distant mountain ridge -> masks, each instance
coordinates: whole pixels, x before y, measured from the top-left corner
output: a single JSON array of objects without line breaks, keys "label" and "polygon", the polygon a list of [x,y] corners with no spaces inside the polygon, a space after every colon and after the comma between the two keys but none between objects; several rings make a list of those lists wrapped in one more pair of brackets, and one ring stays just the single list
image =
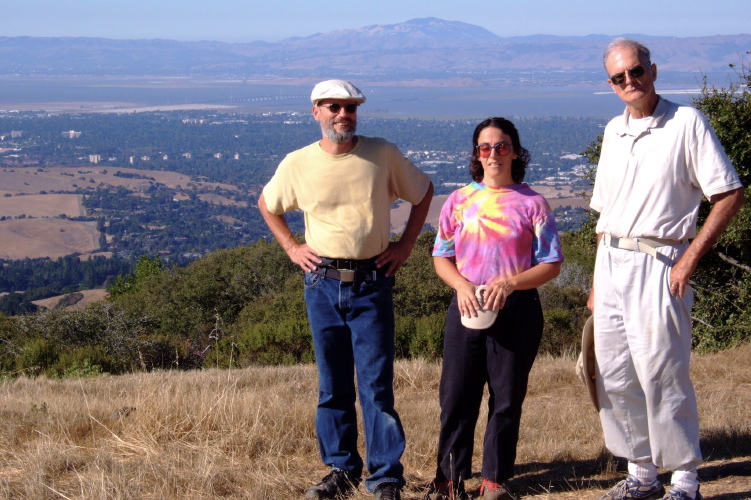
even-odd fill
[{"label": "distant mountain ridge", "polygon": [[[591,73],[602,69],[601,56],[603,48],[612,37],[604,35],[569,37],[542,35],[523,37],[500,37],[481,27],[465,23],[424,17],[390,25],[372,25],[357,29],[339,30],[302,37],[290,38],[276,43],[258,42],[233,44],[213,41],[185,42],[166,40],[120,40],[97,38],[0,37],[0,75],[92,75],[229,76],[252,79],[304,78],[320,74],[376,80],[392,80],[464,78],[480,82],[502,79],[510,72],[549,72],[562,71]],[[680,38],[631,35],[649,45],[655,55],[655,62],[664,71],[689,72],[725,70],[751,47],[751,34]]]},{"label": "distant mountain ridge", "polygon": [[301,41],[307,44],[314,44],[319,43],[329,45],[333,41],[338,41],[357,44],[362,48],[393,50],[409,48],[431,48],[473,46],[488,43],[498,43],[504,39],[481,27],[461,22],[454,22],[433,18],[412,19],[403,23],[388,25],[372,25],[352,30],[338,30],[326,33],[321,33],[301,38],[293,38],[285,40],[279,43],[286,45]]}]

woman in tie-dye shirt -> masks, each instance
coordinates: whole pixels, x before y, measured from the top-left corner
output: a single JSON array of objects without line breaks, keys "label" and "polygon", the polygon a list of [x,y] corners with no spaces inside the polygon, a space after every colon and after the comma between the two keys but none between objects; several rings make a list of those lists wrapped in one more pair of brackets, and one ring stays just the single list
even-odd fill
[{"label": "woman in tie-dye shirt", "polygon": [[[543,329],[543,317],[536,288],[558,276],[563,258],[554,217],[546,200],[522,182],[530,153],[521,146],[517,130],[511,122],[502,118],[489,118],[478,125],[474,132],[470,171],[474,182],[452,193],[441,210],[438,233],[433,253],[436,272],[456,292],[447,314],[440,392],[441,416],[437,471],[428,498],[462,498],[464,491],[463,481],[471,477],[474,432],[486,381],[490,392],[488,421],[483,450],[481,499],[513,499],[505,484],[513,475],[522,405],[526,392],[528,377],[538,349]],[[496,321],[487,329],[477,330],[462,326],[461,315],[472,317],[481,307],[474,293],[478,285],[489,285],[484,297],[485,308],[499,311]]]}]

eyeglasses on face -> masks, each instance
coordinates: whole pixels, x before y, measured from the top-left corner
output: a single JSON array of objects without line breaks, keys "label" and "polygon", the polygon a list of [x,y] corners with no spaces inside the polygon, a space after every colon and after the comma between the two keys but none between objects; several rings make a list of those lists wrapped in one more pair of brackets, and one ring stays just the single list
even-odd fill
[{"label": "eyeglasses on face", "polygon": [[[627,72],[632,79],[640,78],[644,75],[645,71],[645,67],[643,65],[639,65],[631,69],[627,70]],[[620,85],[624,83],[626,76],[626,72],[620,72],[609,77],[612,84],[616,85]]]},{"label": "eyeglasses on face", "polygon": [[358,104],[351,104],[343,105],[336,103],[332,103],[328,104],[319,104],[319,106],[327,108],[330,112],[334,114],[338,114],[343,107],[347,113],[352,114],[357,113]]},{"label": "eyeglasses on face", "polygon": [[491,145],[486,143],[480,144],[475,147],[478,153],[481,158],[487,158],[491,155],[491,151],[494,150],[500,156],[506,156],[510,154],[513,149],[513,144],[505,142],[501,142]]}]

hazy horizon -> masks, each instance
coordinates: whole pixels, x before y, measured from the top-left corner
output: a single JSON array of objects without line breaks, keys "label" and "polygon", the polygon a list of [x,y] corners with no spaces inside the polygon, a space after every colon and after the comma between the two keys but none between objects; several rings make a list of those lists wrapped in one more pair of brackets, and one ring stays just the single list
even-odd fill
[{"label": "hazy horizon", "polygon": [[[23,111],[42,110],[53,112],[147,111],[189,109],[213,109],[241,113],[288,112],[309,113],[311,105],[309,99],[310,86],[281,86],[273,84],[203,86],[199,88],[142,88],[127,85],[106,87],[82,83],[78,85],[29,85],[23,82],[11,83],[0,77],[0,111],[19,109]],[[623,111],[623,102],[607,87],[571,87],[565,88],[520,86],[501,88],[384,87],[359,84],[369,99],[360,112],[363,117],[466,119],[484,117],[490,113],[511,116],[525,116],[612,117]],[[657,87],[667,99],[687,105],[691,98],[699,93],[698,87]]]},{"label": "hazy horizon", "polygon": [[501,37],[544,35],[570,36],[639,34],[649,36],[685,37],[746,34],[750,33],[751,3],[746,0],[715,0],[710,8],[701,0],[635,0],[617,8],[607,2],[540,0],[510,3],[482,0],[459,5],[450,0],[436,0],[427,5],[419,0],[385,0],[375,3],[355,3],[341,9],[322,9],[320,4],[299,0],[272,2],[237,0],[217,0],[213,2],[194,0],[165,0],[158,2],[143,0],[115,0],[104,2],[97,0],[81,0],[72,3],[53,0],[32,0],[24,2],[7,2],[3,7],[3,36],[60,37],[92,37],[122,39],[165,39],[183,41],[255,42],[259,41],[274,42],[293,37],[305,37],[324,32],[358,29],[368,26],[397,24],[416,18],[434,17],[449,21],[457,21],[479,26]]}]

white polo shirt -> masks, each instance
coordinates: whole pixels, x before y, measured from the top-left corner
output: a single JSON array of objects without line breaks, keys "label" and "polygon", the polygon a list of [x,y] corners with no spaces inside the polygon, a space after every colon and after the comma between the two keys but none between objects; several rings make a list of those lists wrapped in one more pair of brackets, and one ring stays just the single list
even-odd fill
[{"label": "white polo shirt", "polygon": [[693,107],[678,105],[661,98],[648,124],[635,131],[629,127],[630,111],[611,120],[605,130],[590,207],[601,213],[596,229],[597,233],[608,233],[615,236],[632,238],[647,237],[681,240],[695,237],[699,205],[703,195],[707,198],[742,187],[739,177],[711,127],[703,115]]}]

